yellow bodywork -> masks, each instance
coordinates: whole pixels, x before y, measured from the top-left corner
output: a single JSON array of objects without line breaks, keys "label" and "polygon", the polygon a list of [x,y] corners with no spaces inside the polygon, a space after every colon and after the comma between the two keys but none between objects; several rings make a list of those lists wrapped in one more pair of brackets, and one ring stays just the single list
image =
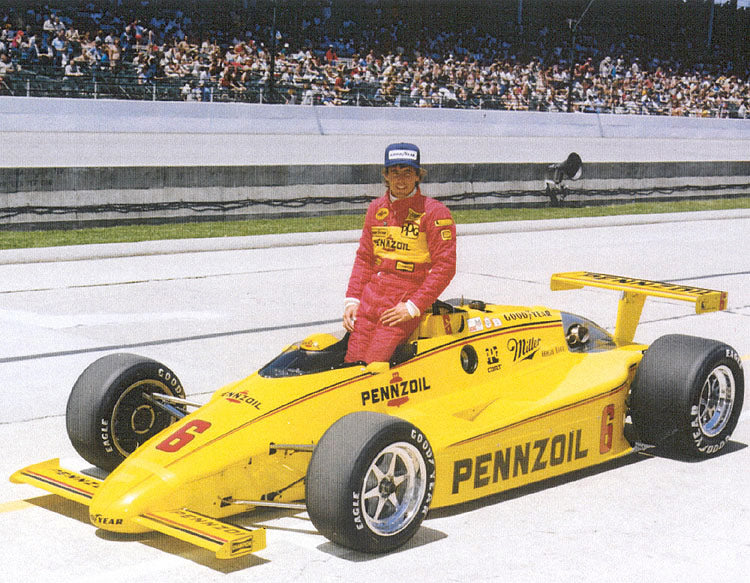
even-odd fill
[{"label": "yellow bodywork", "polygon": [[[593,350],[574,351],[568,345],[564,323],[572,317],[550,308],[493,305],[476,302],[459,305],[453,313],[427,313],[411,341],[410,359],[392,366],[387,363],[344,367],[297,376],[269,377],[258,373],[216,391],[209,402],[139,447],[103,481],[60,468],[56,459],[16,471],[11,480],[28,483],[88,505],[93,525],[116,532],[158,531],[207,548],[226,559],[263,549],[266,531],[235,526],[220,520],[262,504],[297,503],[305,500],[305,475],[312,448],[329,426],[348,413],[365,410],[389,414],[412,422],[428,437],[436,459],[436,481],[432,508],[461,503],[601,463],[633,451],[624,433],[630,384],[646,346],[631,343],[646,294],[694,301],[699,312],[725,308],[726,293],[585,272],[552,275],[551,289],[572,289],[588,285],[623,291],[614,337]],[[287,349],[320,352],[334,343],[330,336],[317,334]]]}]

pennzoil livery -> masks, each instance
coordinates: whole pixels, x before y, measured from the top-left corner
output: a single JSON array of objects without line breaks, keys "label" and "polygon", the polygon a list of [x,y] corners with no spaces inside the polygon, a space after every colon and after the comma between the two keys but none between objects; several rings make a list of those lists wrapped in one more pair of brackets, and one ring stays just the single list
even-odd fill
[{"label": "pennzoil livery", "polygon": [[693,302],[697,313],[725,309],[728,297],[721,291],[587,272],[553,274],[550,287],[559,291],[591,286],[622,292],[612,335],[585,318],[547,307],[498,305],[476,300],[438,301],[422,315],[418,329],[387,363],[344,364],[348,338],[321,333],[291,345],[255,374],[217,390],[206,405],[189,402],[176,375],[163,364],[131,354],[111,354],[98,359],[82,373],[70,394],[66,415],[69,438],[83,459],[109,473],[105,479],[61,468],[58,459],[35,464],[15,472],[10,480],[33,485],[88,506],[92,523],[99,528],[119,533],[159,532],[200,546],[227,560],[264,549],[266,530],[229,523],[227,517],[267,506],[306,512],[319,532],[337,544],[367,552],[389,552],[409,540],[431,508],[453,505],[602,463],[653,446],[699,458],[715,454],[725,446],[738,421],[744,396],[742,362],[734,349],[718,341],[676,334],[664,336],[649,346],[633,341],[646,296]]}]

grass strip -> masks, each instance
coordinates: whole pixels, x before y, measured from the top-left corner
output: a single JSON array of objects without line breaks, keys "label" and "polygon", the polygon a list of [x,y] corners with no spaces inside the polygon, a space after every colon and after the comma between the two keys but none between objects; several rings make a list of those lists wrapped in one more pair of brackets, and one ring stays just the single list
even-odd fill
[{"label": "grass strip", "polygon": [[[303,218],[232,220],[209,222],[196,222],[132,225],[77,229],[22,231],[0,231],[0,249],[11,249],[89,244],[131,242],[193,238],[224,237],[301,232],[316,232],[361,229],[365,213]],[[452,211],[457,224],[528,220],[685,212],[750,208],[750,197],[702,199],[667,202],[645,202],[584,207],[505,208]]]}]

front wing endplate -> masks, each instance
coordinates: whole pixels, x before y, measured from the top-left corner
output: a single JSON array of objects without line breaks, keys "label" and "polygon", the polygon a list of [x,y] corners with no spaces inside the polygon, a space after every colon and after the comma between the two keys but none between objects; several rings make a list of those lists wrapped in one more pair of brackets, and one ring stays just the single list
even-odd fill
[{"label": "front wing endplate", "polygon": [[246,555],[264,549],[266,545],[265,529],[250,529],[226,523],[186,509],[145,513],[134,520],[143,526],[206,549],[213,551],[218,559],[230,559]]}]

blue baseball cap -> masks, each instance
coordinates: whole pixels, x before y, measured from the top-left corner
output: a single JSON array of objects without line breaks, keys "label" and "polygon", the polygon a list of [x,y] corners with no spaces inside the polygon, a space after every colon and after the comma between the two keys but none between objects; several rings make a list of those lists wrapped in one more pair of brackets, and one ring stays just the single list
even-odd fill
[{"label": "blue baseball cap", "polygon": [[386,168],[397,165],[407,165],[419,170],[420,168],[420,150],[416,145],[408,143],[395,143],[388,146],[385,151],[385,157],[384,164]]}]

